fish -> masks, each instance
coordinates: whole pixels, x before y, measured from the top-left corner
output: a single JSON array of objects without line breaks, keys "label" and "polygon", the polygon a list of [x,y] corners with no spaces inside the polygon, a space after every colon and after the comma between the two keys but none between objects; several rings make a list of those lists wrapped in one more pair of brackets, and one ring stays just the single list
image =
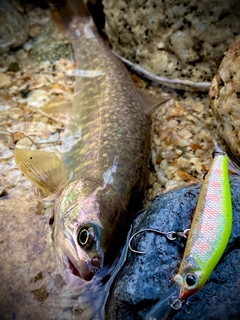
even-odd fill
[{"label": "fish", "polygon": [[[97,274],[108,271],[117,263],[119,255],[126,240],[132,221],[142,204],[148,180],[148,169],[150,154],[150,137],[149,118],[144,110],[145,102],[137,90],[128,72],[122,63],[105,44],[99,35],[92,19],[82,2],[68,1],[65,6],[59,5],[51,8],[52,16],[73,47],[76,65],[76,81],[72,105],[66,119],[66,129],[63,139],[62,153],[58,156],[54,153],[38,150],[21,149],[16,146],[14,154],[16,162],[24,174],[47,195],[54,195],[54,207],[53,242],[57,262],[61,275],[69,285],[76,286],[79,279],[89,281]],[[165,97],[162,102],[170,99]]]},{"label": "fish", "polygon": [[231,191],[228,170],[228,158],[225,152],[215,152],[215,156],[206,175],[200,192],[191,227],[188,233],[187,241],[182,260],[178,272],[173,278],[173,285],[163,299],[154,305],[146,315],[146,319],[155,319],[159,320],[165,319],[176,310],[180,309],[185,301],[192,295],[197,292],[203,287],[222,256],[230,238],[232,227],[232,210]]}]

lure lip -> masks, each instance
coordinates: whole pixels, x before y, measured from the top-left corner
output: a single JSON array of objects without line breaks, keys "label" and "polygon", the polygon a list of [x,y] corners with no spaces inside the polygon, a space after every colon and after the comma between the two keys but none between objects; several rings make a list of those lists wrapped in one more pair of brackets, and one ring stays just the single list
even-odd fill
[{"label": "lure lip", "polygon": [[177,284],[174,283],[164,297],[158,302],[154,305],[146,315],[145,320],[163,320],[167,318],[169,316],[176,311],[177,311],[182,308],[183,302],[179,297],[180,295],[180,289]]}]

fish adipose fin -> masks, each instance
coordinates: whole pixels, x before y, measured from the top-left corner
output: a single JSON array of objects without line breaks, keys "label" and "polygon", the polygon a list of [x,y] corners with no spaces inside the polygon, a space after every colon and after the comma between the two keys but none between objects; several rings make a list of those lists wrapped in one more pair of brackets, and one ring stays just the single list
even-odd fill
[{"label": "fish adipose fin", "polygon": [[63,162],[58,158],[56,154],[48,152],[36,150],[22,149],[16,147],[14,154],[15,160],[19,166],[21,170],[32,182],[49,195],[53,193],[61,186],[65,183],[69,176],[68,172]]}]

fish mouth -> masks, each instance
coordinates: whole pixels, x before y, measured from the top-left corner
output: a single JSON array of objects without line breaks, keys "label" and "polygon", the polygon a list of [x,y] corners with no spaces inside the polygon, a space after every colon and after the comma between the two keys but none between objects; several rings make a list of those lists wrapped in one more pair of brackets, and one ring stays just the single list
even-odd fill
[{"label": "fish mouth", "polygon": [[70,271],[71,269],[72,274],[80,278],[81,278],[81,276],[79,272],[72,262],[69,258],[67,258],[69,267]]},{"label": "fish mouth", "polygon": [[73,263],[69,257],[65,257],[67,258],[68,266],[69,269],[73,276],[77,277],[86,281],[90,281],[92,279],[95,274],[95,272],[90,270],[88,265],[86,262],[82,261],[81,260],[81,264],[80,268],[77,268],[74,263]]}]

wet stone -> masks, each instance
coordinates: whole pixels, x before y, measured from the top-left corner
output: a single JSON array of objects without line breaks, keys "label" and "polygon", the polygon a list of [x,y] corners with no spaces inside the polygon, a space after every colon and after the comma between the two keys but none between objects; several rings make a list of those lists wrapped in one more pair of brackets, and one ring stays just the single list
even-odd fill
[{"label": "wet stone", "polygon": [[1,0],[0,3],[0,53],[7,52],[11,47],[15,48],[23,44],[27,40],[28,34],[28,22],[25,15],[24,15],[19,11],[17,9],[9,0]]},{"label": "wet stone", "polygon": [[22,98],[27,98],[30,92],[31,91],[27,88],[20,91],[20,93]]},{"label": "wet stone", "polygon": [[17,62],[14,62],[10,63],[10,64],[8,68],[8,71],[14,72],[18,72],[20,69],[19,64]]},{"label": "wet stone", "polygon": [[9,88],[11,85],[11,77],[3,73],[0,73],[0,89],[7,88]]},{"label": "wet stone", "polygon": [[[106,307],[106,319],[143,319],[149,309],[166,294],[171,285],[173,276],[177,273],[183,254],[186,240],[178,239],[173,242],[162,236],[149,232],[142,232],[130,243],[134,249],[146,252],[146,254],[138,254],[129,251],[125,264],[115,280]],[[240,177],[232,177],[231,182],[233,209],[233,225],[231,237],[223,256],[204,287],[197,293],[192,296],[179,312],[171,318],[175,320],[191,320],[200,319],[204,320],[223,319],[228,320],[239,319],[240,313],[240,299],[239,295],[240,279],[240,250],[239,246],[240,228],[240,203],[239,199],[240,185]],[[201,185],[194,185],[169,192],[155,199],[151,206],[137,217],[134,222],[132,234],[144,228],[155,228],[161,231],[182,231],[190,227]]]},{"label": "wet stone", "polygon": [[53,21],[50,21],[44,25],[41,35],[38,42],[34,46],[30,51],[30,55],[31,59],[38,62],[47,60],[53,62],[61,58],[71,57],[72,50],[70,44],[57,28]]},{"label": "wet stone", "polygon": [[34,278],[29,281],[31,282],[36,282],[43,279],[43,276],[42,271],[38,273]]},{"label": "wet stone", "polygon": [[35,299],[39,301],[43,301],[47,299],[49,295],[45,286],[44,285],[42,286],[41,287],[37,289],[32,291],[32,292],[34,295]]}]

